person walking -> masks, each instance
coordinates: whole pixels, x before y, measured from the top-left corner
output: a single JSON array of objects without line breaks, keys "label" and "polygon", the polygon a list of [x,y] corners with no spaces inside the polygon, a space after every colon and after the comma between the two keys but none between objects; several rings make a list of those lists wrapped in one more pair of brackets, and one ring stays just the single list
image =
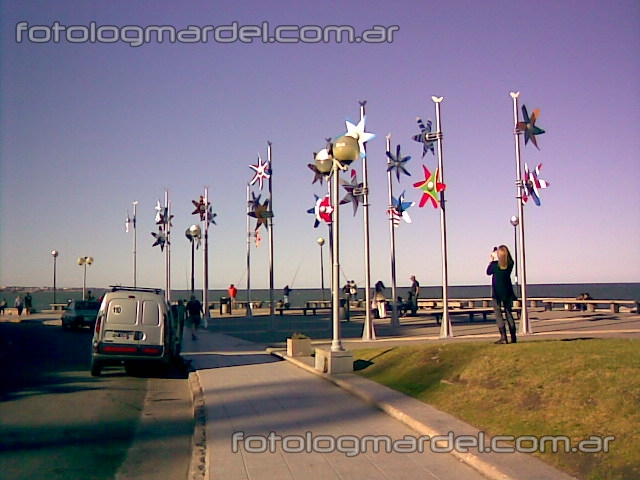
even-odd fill
[{"label": "person walking", "polygon": [[232,309],[236,309],[236,298],[238,290],[237,289],[234,284],[231,284],[228,289],[228,293],[230,297],[231,301],[231,305]]},{"label": "person walking", "polygon": [[24,308],[24,305],[22,297],[19,294],[14,301],[14,306],[17,310],[18,314],[20,317]]},{"label": "person walking", "polygon": [[505,245],[501,245],[490,254],[490,262],[487,268],[487,275],[492,275],[492,302],[499,332],[501,337],[495,344],[507,344],[508,340],[506,334],[505,319],[502,314],[502,310],[504,307],[504,312],[509,329],[512,343],[517,343],[515,323],[512,312],[512,308],[513,302],[516,298],[511,281],[511,273],[514,265],[514,261],[508,249]]},{"label": "person walking", "polygon": [[24,307],[26,314],[26,315],[30,315],[33,311],[33,299],[29,292],[26,293],[24,300]]},{"label": "person walking", "polygon": [[417,316],[418,303],[418,299],[420,288],[419,282],[418,282],[413,274],[410,278],[412,284],[410,288],[409,297],[411,313],[411,316]]},{"label": "person walking", "polygon": [[197,331],[200,326],[201,322],[201,315],[204,314],[202,305],[200,301],[196,299],[195,295],[191,295],[189,302],[188,301],[186,305],[187,315],[187,325],[190,326],[192,334],[192,340],[197,340]]}]

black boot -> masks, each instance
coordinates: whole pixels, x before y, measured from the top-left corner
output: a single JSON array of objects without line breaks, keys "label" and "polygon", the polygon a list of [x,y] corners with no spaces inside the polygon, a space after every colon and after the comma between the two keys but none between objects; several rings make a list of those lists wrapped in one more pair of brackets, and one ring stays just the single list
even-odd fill
[{"label": "black boot", "polygon": [[498,341],[495,342],[495,344],[507,344],[508,342],[506,334],[506,328],[504,327],[499,327],[499,330],[501,337]]},{"label": "black boot", "polygon": [[509,325],[510,334],[511,338],[511,343],[517,343],[516,331],[516,327],[514,326]]}]

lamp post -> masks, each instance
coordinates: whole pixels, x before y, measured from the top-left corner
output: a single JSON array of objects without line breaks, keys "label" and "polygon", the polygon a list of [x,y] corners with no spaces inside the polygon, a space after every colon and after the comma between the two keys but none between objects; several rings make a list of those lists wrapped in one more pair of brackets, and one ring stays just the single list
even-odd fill
[{"label": "lamp post", "polygon": [[200,240],[201,233],[201,229],[199,225],[195,224],[188,228],[185,232],[186,238],[190,241],[191,245],[191,267],[190,290],[190,294],[193,295],[195,290],[195,279],[194,275],[195,263],[195,242]]},{"label": "lamp post", "polygon": [[56,269],[57,257],[60,253],[56,250],[52,250],[51,254],[53,258],[53,304],[57,303],[56,298],[56,294],[57,290],[56,285]]},{"label": "lamp post", "polygon": [[133,205],[133,252],[132,250],[133,258],[133,285],[135,289],[137,286],[137,245],[136,222],[137,222],[136,218],[136,214],[137,206],[139,202],[134,200]]},{"label": "lamp post", "polygon": [[517,234],[517,227],[519,223],[519,216],[513,215],[510,219],[510,223],[514,228],[514,252],[515,274],[515,285],[516,295],[519,299],[518,284],[518,257]]},{"label": "lamp post", "polygon": [[324,282],[324,271],[323,252],[323,248],[322,248],[325,242],[325,240],[322,236],[317,239],[317,244],[319,245],[320,249],[320,259],[321,281],[321,289],[322,301],[326,300],[325,299]]},{"label": "lamp post", "polygon": [[86,300],[86,269],[87,265],[91,265],[94,261],[93,257],[87,256],[83,257],[79,257],[77,261],[77,262],[79,266],[83,266],[83,281],[82,298]]}]

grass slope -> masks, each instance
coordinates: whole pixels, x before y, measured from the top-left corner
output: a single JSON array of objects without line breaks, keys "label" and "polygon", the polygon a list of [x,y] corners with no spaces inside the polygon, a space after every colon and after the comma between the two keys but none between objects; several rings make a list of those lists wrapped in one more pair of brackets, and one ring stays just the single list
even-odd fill
[{"label": "grass slope", "polygon": [[592,436],[614,436],[608,453],[550,452],[535,454],[557,468],[583,479],[640,479],[640,341],[619,339],[589,339],[569,341],[531,341],[507,346],[488,343],[455,343],[358,350],[354,351],[357,373],[430,404],[459,418],[492,435],[531,435],[536,437],[562,435],[570,437],[572,447]]}]

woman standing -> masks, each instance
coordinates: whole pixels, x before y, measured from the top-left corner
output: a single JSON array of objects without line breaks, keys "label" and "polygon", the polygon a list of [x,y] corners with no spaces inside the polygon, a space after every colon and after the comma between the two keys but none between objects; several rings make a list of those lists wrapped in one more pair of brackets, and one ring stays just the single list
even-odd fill
[{"label": "woman standing", "polygon": [[378,318],[386,318],[386,299],[384,293],[385,286],[382,281],[378,281],[375,285],[375,290],[374,303],[377,309],[378,313]]},{"label": "woman standing", "polygon": [[506,320],[509,327],[512,343],[517,343],[515,323],[512,312],[512,304],[516,297],[514,293],[511,281],[511,274],[514,264],[513,259],[508,249],[505,245],[500,245],[491,255],[491,260],[487,269],[487,275],[492,275],[492,297],[494,313],[501,338],[494,343],[501,344],[508,344],[506,333],[505,320],[502,315],[502,308],[504,308]]}]

